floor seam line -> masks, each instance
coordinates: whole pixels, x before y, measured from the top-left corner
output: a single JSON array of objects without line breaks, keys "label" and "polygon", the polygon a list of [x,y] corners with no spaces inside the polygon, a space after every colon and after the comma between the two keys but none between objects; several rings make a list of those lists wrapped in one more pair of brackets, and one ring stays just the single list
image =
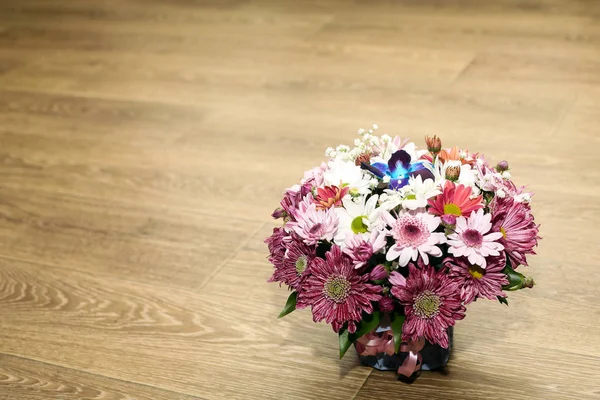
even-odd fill
[{"label": "floor seam line", "polygon": [[251,239],[255,237],[255,235],[259,233],[263,227],[267,225],[267,223],[263,223],[248,236],[234,251],[230,257],[228,257],[203,281],[198,288],[198,291],[202,290],[208,283],[212,281],[215,276],[231,261],[235,258],[244,247],[249,243]]}]

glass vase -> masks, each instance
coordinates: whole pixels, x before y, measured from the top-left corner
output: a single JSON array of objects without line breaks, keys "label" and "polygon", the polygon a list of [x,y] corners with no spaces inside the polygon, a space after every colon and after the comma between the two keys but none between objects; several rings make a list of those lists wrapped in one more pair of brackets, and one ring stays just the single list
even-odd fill
[{"label": "glass vase", "polygon": [[[449,341],[449,345],[447,349],[436,344],[432,344],[425,340],[425,344],[420,351],[421,359],[421,370],[429,371],[441,369],[447,365],[452,347],[453,341],[453,327],[449,327],[447,331]],[[385,352],[379,352],[374,355],[362,355],[357,351],[361,363],[383,371],[393,370],[397,371],[403,363],[409,352],[400,352],[390,355]],[[391,331],[391,327],[380,327],[371,333],[380,336]],[[355,348],[358,346],[355,342]]]}]

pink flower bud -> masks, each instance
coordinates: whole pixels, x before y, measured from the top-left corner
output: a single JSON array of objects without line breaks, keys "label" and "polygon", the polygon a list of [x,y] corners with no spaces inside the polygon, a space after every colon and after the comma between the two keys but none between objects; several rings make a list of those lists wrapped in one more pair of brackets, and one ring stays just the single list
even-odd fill
[{"label": "pink flower bud", "polygon": [[448,226],[455,225],[456,223],[456,216],[451,214],[446,214],[441,216],[441,220],[443,224]]},{"label": "pink flower bud", "polygon": [[509,169],[509,166],[507,161],[503,160],[497,164],[496,168],[498,172],[503,172]]},{"label": "pink flower bud", "polygon": [[382,280],[386,278],[387,278],[388,274],[387,270],[386,270],[384,265],[380,264],[376,266],[373,269],[370,274],[370,279],[374,281]]},{"label": "pink flower bud", "polygon": [[385,312],[393,312],[394,310],[394,302],[392,298],[388,297],[382,297],[379,302],[379,305],[380,311]]}]

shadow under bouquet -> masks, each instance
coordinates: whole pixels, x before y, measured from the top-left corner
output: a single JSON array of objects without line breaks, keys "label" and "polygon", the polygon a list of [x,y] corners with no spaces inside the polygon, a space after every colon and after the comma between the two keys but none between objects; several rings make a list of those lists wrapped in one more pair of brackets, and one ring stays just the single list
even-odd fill
[{"label": "shadow under bouquet", "polygon": [[457,148],[444,148],[439,137],[426,138],[427,150],[420,150],[410,141],[386,135],[375,135],[375,124],[371,130],[359,130],[354,149],[344,145],[326,150],[328,161],[305,173],[300,183],[286,190],[280,205],[272,216],[283,221],[266,240],[275,272],[269,281],[284,283],[292,291],[280,317],[300,308],[310,308],[315,322],[326,321],[339,336],[340,359],[353,344],[362,362],[382,370],[396,370],[402,380],[413,381],[422,370],[442,368],[448,361],[454,324],[465,317],[466,305],[480,298],[507,304],[506,292],[534,286],[534,281],[516,270],[527,263],[527,256],[533,254],[538,242],[538,228],[530,209],[531,194],[512,182],[508,163],[504,160],[492,166],[482,155]]}]

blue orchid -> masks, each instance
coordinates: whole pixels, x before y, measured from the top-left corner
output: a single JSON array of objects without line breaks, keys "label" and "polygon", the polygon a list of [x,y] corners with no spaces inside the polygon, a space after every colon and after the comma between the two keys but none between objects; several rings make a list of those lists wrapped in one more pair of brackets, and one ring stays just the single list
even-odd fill
[{"label": "blue orchid", "polygon": [[417,161],[411,164],[411,156],[405,150],[397,150],[391,157],[387,164],[382,162],[377,162],[370,165],[362,162],[361,167],[369,171],[382,180],[386,176],[390,177],[388,188],[395,190],[407,185],[410,177],[421,176],[423,180],[435,178],[432,172],[425,165],[426,161]]}]

